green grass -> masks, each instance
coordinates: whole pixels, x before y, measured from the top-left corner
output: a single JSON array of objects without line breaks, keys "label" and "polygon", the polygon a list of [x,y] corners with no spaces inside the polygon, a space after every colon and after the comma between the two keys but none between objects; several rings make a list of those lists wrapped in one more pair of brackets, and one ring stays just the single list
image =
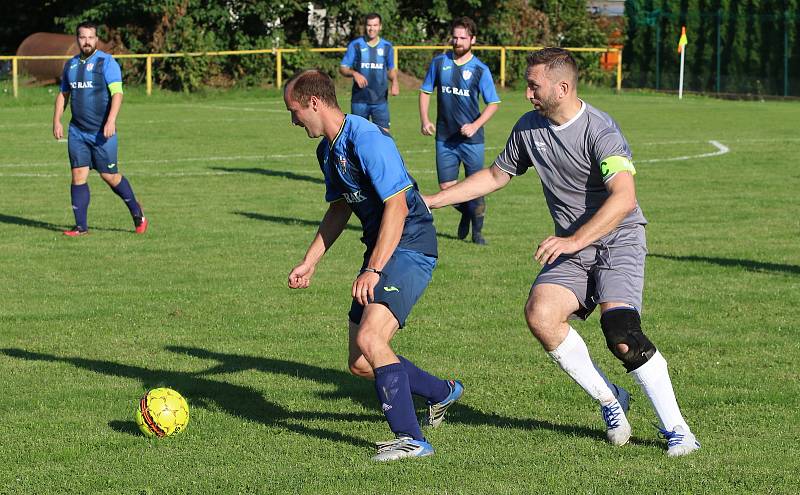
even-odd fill
[{"label": "green grass", "polygon": [[[377,465],[369,461],[372,442],[389,438],[370,384],[350,376],[346,368],[346,317],[349,289],[363,253],[354,222],[319,267],[310,290],[288,291],[285,277],[304,252],[326,207],[313,142],[294,127],[275,91],[212,92],[197,96],[129,92],[119,120],[120,162],[153,224],[146,236],[133,236],[127,210],[95,174],[91,178],[90,237],[67,239],[59,231],[72,225],[66,145],[51,138],[52,95],[44,89],[26,89],[19,101],[0,95],[0,373],[4,400],[0,401],[0,493],[770,493],[795,493],[800,483],[797,442],[800,437],[800,348],[797,309],[800,304],[799,104],[780,102],[733,102],[702,98],[588,91],[584,98],[617,118],[638,159],[637,195],[650,224],[644,323],[646,332],[667,357],[680,404],[704,448],[688,458],[668,459],[653,427],[650,405],[606,348],[596,315],[577,326],[598,362],[614,380],[633,390],[633,444],[617,449],[606,444],[597,408],[549,359],[526,330],[521,311],[537,269],[531,261],[534,246],[553,231],[535,173],[514,179],[507,188],[489,197],[485,233],[491,244],[483,248],[453,239],[458,217],[451,208],[436,212],[441,258],[433,282],[394,342],[397,350],[433,373],[463,379],[468,390],[462,403],[452,408],[443,427],[428,434],[438,453],[426,460]],[[187,432],[166,441],[149,441],[138,434],[132,416],[139,396],[158,384],[174,387],[189,399],[192,418]],[[393,131],[408,165],[425,192],[436,190],[433,141],[420,135],[414,91],[392,100]],[[529,106],[521,93],[509,93],[487,129],[487,162],[502,147],[513,123]],[[715,152],[712,139],[731,149],[724,155],[678,161],[655,160]]]}]

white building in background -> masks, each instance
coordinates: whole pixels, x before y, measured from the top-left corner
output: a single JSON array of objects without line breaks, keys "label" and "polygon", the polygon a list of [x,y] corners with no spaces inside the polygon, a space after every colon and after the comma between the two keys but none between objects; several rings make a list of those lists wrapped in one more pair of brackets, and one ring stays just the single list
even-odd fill
[{"label": "white building in background", "polygon": [[587,8],[592,14],[613,17],[623,16],[625,9],[625,0],[591,0],[587,2]]},{"label": "white building in background", "polygon": [[308,2],[308,25],[314,40],[318,46],[328,46],[349,39],[350,33],[348,19],[341,22],[335,17],[328,17],[326,8],[317,8],[313,2]]}]

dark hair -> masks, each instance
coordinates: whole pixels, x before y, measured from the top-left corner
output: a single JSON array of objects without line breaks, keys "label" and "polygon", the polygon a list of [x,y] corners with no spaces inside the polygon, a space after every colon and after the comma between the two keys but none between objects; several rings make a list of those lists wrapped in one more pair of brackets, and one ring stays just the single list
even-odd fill
[{"label": "dark hair", "polygon": [[451,33],[457,28],[462,28],[466,29],[468,33],[471,37],[475,37],[477,34],[477,25],[471,18],[464,16],[453,19],[451,25]]},{"label": "dark hair", "polygon": [[367,22],[374,19],[378,19],[379,23],[383,24],[382,23],[382,19],[380,15],[378,13],[372,12],[373,13],[368,13],[365,17],[364,22],[365,26]]},{"label": "dark hair", "polygon": [[311,97],[315,96],[329,107],[334,108],[339,108],[335,92],[335,86],[333,80],[323,71],[316,69],[308,69],[295,74],[286,84],[284,88],[284,93],[288,92],[291,87],[290,99],[299,103],[304,107],[308,106]]},{"label": "dark hair", "polygon": [[97,32],[97,27],[94,23],[87,21],[85,21],[80,23],[77,27],[75,32],[76,36],[79,36],[80,29],[94,29],[96,34]]},{"label": "dark hair", "polygon": [[553,47],[549,47],[530,53],[527,57],[527,65],[529,69],[536,65],[545,65],[548,70],[564,70],[571,76],[574,84],[577,83],[579,71],[576,61],[570,52],[562,48]]}]

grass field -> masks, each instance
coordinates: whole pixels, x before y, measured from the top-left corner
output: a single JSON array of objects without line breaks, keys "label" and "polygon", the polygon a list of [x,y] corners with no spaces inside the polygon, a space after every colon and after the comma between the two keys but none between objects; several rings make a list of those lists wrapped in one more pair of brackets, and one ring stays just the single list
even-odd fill
[{"label": "grass field", "polygon": [[[72,224],[66,145],[51,138],[52,93],[27,87],[19,102],[0,95],[0,307],[0,493],[359,493],[796,493],[800,484],[800,343],[800,199],[800,104],[788,102],[738,102],[590,90],[583,97],[616,117],[635,152],[639,201],[650,222],[644,329],[665,355],[685,415],[704,447],[688,458],[668,459],[652,424],[656,420],[646,399],[607,350],[596,315],[576,325],[600,366],[633,393],[633,443],[619,449],[606,444],[598,409],[549,359],[526,330],[521,311],[537,269],[531,260],[534,245],[553,231],[536,174],[523,175],[489,198],[485,234],[491,245],[480,247],[454,239],[458,216],[451,208],[436,212],[441,258],[432,283],[394,343],[397,350],[436,374],[463,379],[468,392],[440,429],[427,433],[437,452],[432,458],[386,465],[370,462],[373,442],[389,438],[370,383],[351,377],[346,370],[346,319],[350,287],[363,253],[355,220],[318,269],[311,289],[288,291],[285,278],[311,241],[325,208],[321,175],[313,155],[315,143],[293,127],[277,93],[239,91],[191,96],[129,92],[119,120],[120,162],[153,224],[146,236],[134,236],[127,210],[94,173],[91,178],[90,236],[71,240],[60,233]],[[145,390],[162,384],[180,390],[191,404],[190,428],[176,438],[150,442],[139,434],[132,419],[137,400]],[[425,192],[436,189],[433,142],[419,134],[415,92],[408,91],[392,101],[393,132],[411,170]],[[530,107],[521,93],[509,92],[487,130],[487,160],[490,164],[517,118]]]}]

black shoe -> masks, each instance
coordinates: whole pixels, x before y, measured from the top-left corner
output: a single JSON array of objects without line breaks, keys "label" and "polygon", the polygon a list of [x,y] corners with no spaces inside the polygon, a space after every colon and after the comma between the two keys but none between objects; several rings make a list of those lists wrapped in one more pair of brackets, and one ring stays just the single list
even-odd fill
[{"label": "black shoe", "polygon": [[466,239],[469,232],[471,220],[469,215],[462,213],[461,219],[458,226],[457,235],[458,239],[462,240]]},{"label": "black shoe", "polygon": [[472,242],[479,245],[485,245],[489,244],[487,242],[480,232],[477,233],[473,232],[472,238]]}]

